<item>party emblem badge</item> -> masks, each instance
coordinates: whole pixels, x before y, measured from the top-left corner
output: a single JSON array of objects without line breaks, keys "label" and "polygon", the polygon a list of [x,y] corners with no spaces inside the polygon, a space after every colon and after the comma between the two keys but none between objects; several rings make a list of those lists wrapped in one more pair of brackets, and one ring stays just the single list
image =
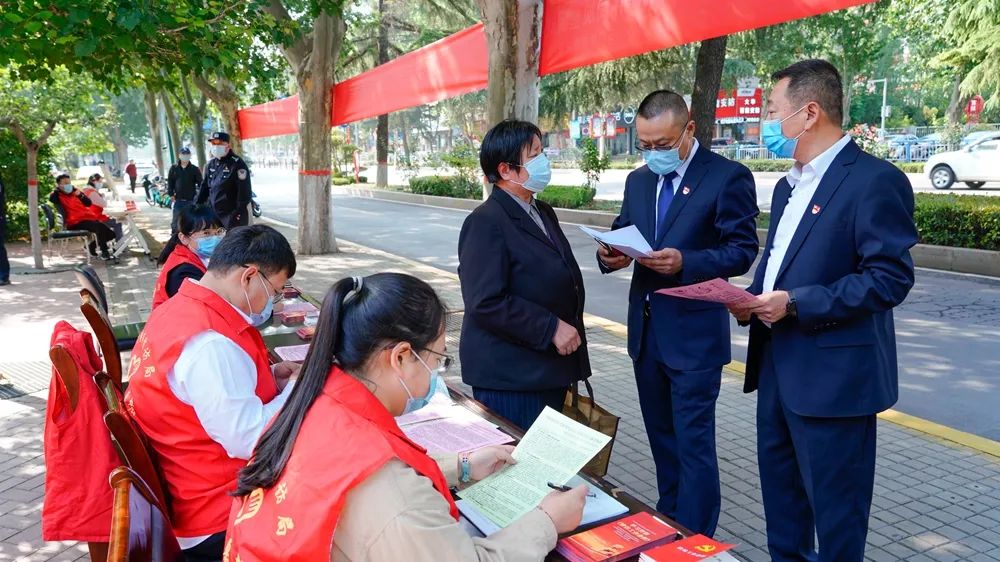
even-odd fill
[{"label": "party emblem badge", "polygon": [[684,186],[686,187],[683,187],[682,192],[683,195],[686,195],[690,193],[690,189],[688,186]]},{"label": "party emblem badge", "polygon": [[812,214],[816,215],[817,214],[821,211],[821,207],[818,205],[814,205],[811,210]]}]

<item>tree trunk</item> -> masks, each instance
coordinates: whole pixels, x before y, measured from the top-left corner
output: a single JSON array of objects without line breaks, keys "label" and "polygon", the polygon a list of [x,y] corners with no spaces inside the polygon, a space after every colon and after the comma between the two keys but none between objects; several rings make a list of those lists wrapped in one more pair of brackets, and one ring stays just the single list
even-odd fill
[{"label": "tree trunk", "polygon": [[160,175],[164,174],[162,135],[158,113],[157,97],[155,93],[147,89],[144,91],[144,105],[147,122],[149,126],[151,139],[153,144],[154,157],[154,161]]},{"label": "tree trunk", "polygon": [[955,77],[949,104],[946,113],[947,124],[954,126],[961,125],[961,119],[963,111],[963,98],[961,91],[962,75],[958,72]]},{"label": "tree trunk", "polygon": [[172,145],[172,151],[169,156],[170,164],[173,165],[176,161],[183,142],[180,133],[177,116],[175,112],[172,104],[166,92],[161,91],[160,96],[161,100],[166,116],[167,125],[170,138]]},{"label": "tree trunk", "polygon": [[[128,145],[122,136],[120,131],[120,127],[116,125],[112,129],[110,134],[115,152],[115,167],[120,170],[124,170],[124,168],[127,164],[128,160]],[[115,181],[113,178],[109,178],[109,181]]]},{"label": "tree trunk", "polygon": [[[852,85],[854,82],[854,76],[850,76],[849,81],[847,76],[844,76],[843,100],[842,115],[842,129],[848,129],[851,121],[851,117],[850,113],[852,100]],[[880,105],[880,117],[883,110]]]},{"label": "tree trunk", "polygon": [[[388,184],[388,136],[389,132],[388,121],[388,114],[378,116],[376,131],[376,157],[377,165],[376,188],[385,188]],[[380,21],[378,39],[378,65],[389,62],[388,45],[388,22],[385,16],[385,0],[378,0],[378,6]]]},{"label": "tree trunk", "polygon": [[345,28],[342,17],[323,11],[316,19],[313,27],[311,51],[295,70],[299,89],[300,159],[299,182],[298,253],[306,255],[324,254],[338,251],[333,226],[331,188],[330,180],[331,160],[330,122],[332,113],[333,95],[332,90],[336,58],[344,36]]},{"label": "tree trunk", "polygon": [[405,164],[408,166],[412,165],[408,129],[409,125],[406,113],[400,113],[401,129],[401,139],[403,150]]},{"label": "tree trunk", "polygon": [[538,75],[542,13],[542,4],[540,0],[519,0],[513,1],[477,0],[483,17],[489,53],[488,61],[487,126],[491,127],[504,119],[513,118],[533,122],[538,119],[539,79]]},{"label": "tree trunk", "polygon": [[181,76],[182,96],[174,96],[178,104],[192,123],[192,135],[199,166],[204,167],[207,163],[207,156],[204,129],[206,117],[206,97],[204,93],[200,93],[197,99],[192,95],[187,76]]},{"label": "tree trunk", "polygon": [[715,127],[716,102],[721,82],[722,73],[725,59],[728,35],[702,41],[698,50],[696,65],[696,73],[691,105],[691,117],[696,125],[695,136],[703,147],[710,147]]},{"label": "tree trunk", "polygon": [[226,131],[230,136],[230,143],[232,151],[239,155],[243,155],[241,134],[238,117],[239,101],[239,96],[235,86],[230,80],[222,77],[216,77],[216,84],[211,84],[205,78],[195,75],[193,79],[198,89],[214,103],[222,116],[223,124]]},{"label": "tree trunk", "polygon": [[26,160],[28,191],[29,221],[29,228],[34,264],[35,269],[43,269],[44,265],[43,260],[39,220],[39,200],[37,166],[38,146],[30,144],[26,147]]}]

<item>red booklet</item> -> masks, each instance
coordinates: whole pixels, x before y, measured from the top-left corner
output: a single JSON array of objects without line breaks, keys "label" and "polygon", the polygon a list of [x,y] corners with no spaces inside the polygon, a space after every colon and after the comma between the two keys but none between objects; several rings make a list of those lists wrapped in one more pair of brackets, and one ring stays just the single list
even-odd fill
[{"label": "red booklet", "polygon": [[639,562],[688,562],[708,559],[728,550],[736,545],[721,543],[702,535],[695,535],[667,545],[660,546],[642,554]]},{"label": "red booklet", "polygon": [[572,536],[559,540],[556,550],[571,562],[615,562],[633,556],[644,549],[674,540],[677,536],[677,530],[648,513],[638,513]]}]

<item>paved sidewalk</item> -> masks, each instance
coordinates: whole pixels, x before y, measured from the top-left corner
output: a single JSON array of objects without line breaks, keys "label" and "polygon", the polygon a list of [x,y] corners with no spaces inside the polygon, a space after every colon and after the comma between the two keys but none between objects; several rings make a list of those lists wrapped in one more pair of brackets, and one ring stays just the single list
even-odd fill
[{"label": "paved sidewalk", "polygon": [[[880,419],[878,465],[868,555],[871,561],[1000,560],[1000,459]],[[0,402],[0,560],[72,560],[86,557],[85,550],[68,543],[45,545],[38,536],[44,465],[41,455],[45,392]],[[755,395],[742,395],[740,374],[726,370],[718,405],[718,445],[722,475],[723,507],[717,539],[740,543],[734,552],[744,560],[767,561],[755,446]],[[655,503],[654,472],[640,416],[631,364],[626,352],[624,327],[592,316],[586,321],[598,401],[622,417],[608,478],[651,504]],[[344,242],[339,255],[300,257],[295,284],[320,299],[331,284],[342,277],[401,270],[426,280],[437,289],[455,314],[448,327],[448,347],[456,352],[462,306],[457,279],[449,272]],[[118,322],[140,320],[147,315],[156,269],[136,258],[99,271],[109,287],[113,315]],[[26,322],[40,323],[35,332],[43,332],[61,314],[80,327],[85,325],[76,308],[75,284],[57,275],[47,276],[45,281],[13,286],[27,296],[46,295],[51,304]],[[157,238],[165,240],[166,212],[145,208],[140,222]],[[6,321],[11,303],[0,291],[0,341],[5,341],[3,361],[17,327]],[[18,353],[26,360],[46,361],[47,337]],[[294,242],[294,230],[279,228]]]}]

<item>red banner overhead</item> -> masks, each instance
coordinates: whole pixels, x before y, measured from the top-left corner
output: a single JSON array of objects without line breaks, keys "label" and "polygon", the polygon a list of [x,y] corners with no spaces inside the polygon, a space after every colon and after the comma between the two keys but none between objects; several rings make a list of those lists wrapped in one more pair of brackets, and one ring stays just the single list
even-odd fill
[{"label": "red banner overhead", "polygon": [[[785,2],[770,0],[545,0],[541,38],[540,76],[644,53],[868,3],[873,0],[793,0]],[[480,90],[487,86],[488,53],[483,24],[478,24],[337,84],[331,121],[335,126]],[[240,110],[240,121],[244,139],[298,132],[297,98],[288,98]]]},{"label": "red banner overhead", "polygon": [[546,75],[600,63],[793,20],[867,3],[872,0],[732,0],[726,1],[694,0],[545,0],[541,36],[540,75]]},{"label": "red banner overhead", "polygon": [[240,126],[241,138],[246,139],[292,134],[298,133],[298,96],[289,97],[239,110],[238,115]]},{"label": "red banner overhead", "polygon": [[333,112],[333,125],[339,125],[457,96],[486,88],[488,52],[483,24],[478,24],[379,66],[336,85]]}]

